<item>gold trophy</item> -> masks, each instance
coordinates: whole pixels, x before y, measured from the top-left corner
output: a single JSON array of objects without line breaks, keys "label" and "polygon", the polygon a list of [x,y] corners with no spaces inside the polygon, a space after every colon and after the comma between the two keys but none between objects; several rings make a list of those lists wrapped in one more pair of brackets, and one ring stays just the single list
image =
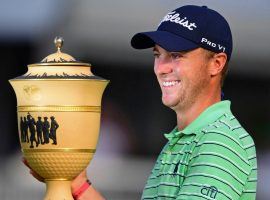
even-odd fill
[{"label": "gold trophy", "polygon": [[56,36],[55,41],[57,52],[50,55],[45,58],[39,63],[28,65],[28,73],[10,80],[10,82],[15,91],[17,99],[17,105],[19,136],[23,155],[32,169],[45,179],[46,185],[46,191],[45,200],[73,200],[70,183],[77,175],[85,169],[91,160],[95,152],[99,134],[102,95],[109,81],[92,74],[90,64],[77,61],[71,56],[62,52],[63,39]]}]

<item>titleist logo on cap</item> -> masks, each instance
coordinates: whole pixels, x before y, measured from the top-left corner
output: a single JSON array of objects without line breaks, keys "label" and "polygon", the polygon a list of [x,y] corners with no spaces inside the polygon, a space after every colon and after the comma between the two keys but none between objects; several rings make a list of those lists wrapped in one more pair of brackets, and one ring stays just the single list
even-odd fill
[{"label": "titleist logo on cap", "polygon": [[168,13],[163,19],[160,23],[159,25],[163,22],[170,21],[170,22],[178,24],[189,29],[190,30],[194,30],[194,28],[197,28],[196,24],[191,22],[189,22],[189,20],[185,17],[181,18],[179,13],[176,13],[176,11],[171,11],[173,12]]}]

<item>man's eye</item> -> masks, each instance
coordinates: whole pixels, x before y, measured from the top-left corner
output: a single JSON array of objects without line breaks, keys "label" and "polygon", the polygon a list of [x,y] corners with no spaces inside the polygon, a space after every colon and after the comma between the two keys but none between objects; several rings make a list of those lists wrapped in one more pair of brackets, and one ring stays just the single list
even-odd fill
[{"label": "man's eye", "polygon": [[161,55],[159,53],[155,53],[153,54],[155,58],[157,58]]},{"label": "man's eye", "polygon": [[172,60],[173,59],[177,59],[183,57],[182,54],[178,53],[171,53]]}]

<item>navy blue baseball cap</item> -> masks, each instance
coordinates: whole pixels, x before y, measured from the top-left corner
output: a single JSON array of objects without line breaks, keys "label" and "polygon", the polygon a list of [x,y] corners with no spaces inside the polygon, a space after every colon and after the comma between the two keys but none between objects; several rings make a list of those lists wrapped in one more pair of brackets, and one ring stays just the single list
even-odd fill
[{"label": "navy blue baseball cap", "polygon": [[176,9],[169,13],[163,18],[158,27],[156,31],[144,32],[138,33],[133,36],[131,42],[132,47],[136,49],[144,49],[152,47],[156,44],[160,46],[170,52],[185,51],[191,50],[200,47],[218,53],[223,52],[227,54],[228,60],[230,59],[232,51],[232,36],[230,28],[228,23],[224,17],[217,12],[205,6],[188,5]]}]

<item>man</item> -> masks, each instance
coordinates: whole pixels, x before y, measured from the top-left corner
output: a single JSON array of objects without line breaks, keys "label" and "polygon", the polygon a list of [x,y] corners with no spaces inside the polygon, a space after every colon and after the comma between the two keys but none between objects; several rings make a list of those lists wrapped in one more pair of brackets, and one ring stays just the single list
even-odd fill
[{"label": "man", "polygon": [[23,120],[23,125],[25,126],[23,126],[25,134],[25,139],[28,144],[29,142],[28,129],[28,123],[26,117],[24,117]]},{"label": "man", "polygon": [[42,123],[41,118],[42,117],[38,116],[38,119],[36,123],[37,138],[38,145],[39,144],[44,144],[44,139],[42,139],[42,135],[43,121]]},{"label": "man", "polygon": [[20,117],[20,127],[21,141],[22,143],[26,142],[26,138],[25,134],[24,127],[23,117]]},{"label": "man", "polygon": [[[211,199],[252,200],[256,197],[257,169],[255,147],[252,139],[239,123],[230,111],[230,101],[221,101],[221,89],[231,55],[232,49],[232,37],[228,23],[219,13],[204,6],[183,6],[167,14],[163,19],[158,27],[157,31],[140,33],[136,34],[131,41],[132,46],[137,49],[153,48],[155,59],[154,71],[161,88],[163,104],[174,110],[177,117],[177,127],[170,133],[164,136],[169,140],[161,152],[144,188],[142,199],[175,199],[188,200]],[[86,175],[82,174],[73,181],[73,192],[79,191],[86,179]],[[97,194],[91,185],[76,199],[90,199],[91,194]],[[103,199],[99,194],[91,199]]]},{"label": "man", "polygon": [[37,143],[36,144],[36,146],[37,148],[39,144],[37,140],[35,134],[36,136],[36,130],[35,126],[36,124],[35,120],[30,114],[29,112],[27,115],[27,121],[28,127],[30,131],[30,144],[31,142],[30,148],[34,148],[33,142]]},{"label": "man", "polygon": [[49,134],[50,124],[48,120],[48,117],[44,117],[44,120],[42,129],[44,141],[44,144],[48,144],[49,142]]},{"label": "man", "polygon": [[255,199],[256,193],[257,173],[256,154],[253,140],[231,113],[229,101],[221,101],[221,89],[231,55],[232,49],[232,36],[228,23],[219,13],[204,6],[184,6],[167,14],[161,22],[157,31],[141,33],[136,34],[132,39],[132,47],[139,49],[154,47],[155,63],[154,70],[162,91],[162,102],[176,112],[177,120],[177,127],[170,133],[164,136],[169,140],[160,154],[144,189],[142,199],[246,199],[250,200]]},{"label": "man", "polygon": [[51,119],[50,132],[50,136],[53,141],[52,145],[53,143],[53,145],[57,145],[57,143],[56,130],[57,130],[59,126],[57,122],[58,121],[56,121],[54,116],[51,116],[50,119]]}]

